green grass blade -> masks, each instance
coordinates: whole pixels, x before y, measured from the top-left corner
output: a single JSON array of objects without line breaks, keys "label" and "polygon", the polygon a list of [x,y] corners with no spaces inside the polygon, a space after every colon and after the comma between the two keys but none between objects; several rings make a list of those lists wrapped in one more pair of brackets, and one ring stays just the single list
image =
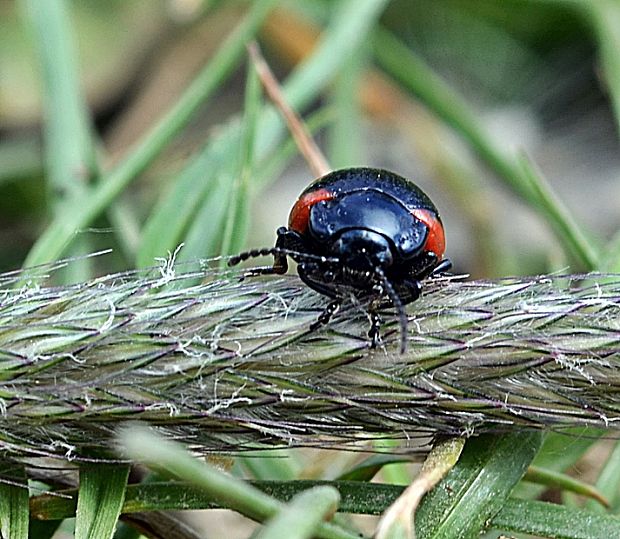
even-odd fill
[{"label": "green grass blade", "polygon": [[331,97],[333,108],[337,114],[329,133],[329,161],[335,169],[358,166],[364,162],[361,150],[362,146],[361,135],[361,109],[359,101],[359,89],[362,82],[362,74],[367,66],[369,51],[368,46],[361,46],[344,65],[341,73],[335,82]]},{"label": "green grass blade", "polygon": [[412,460],[406,456],[395,454],[377,454],[366,459],[347,472],[343,474],[338,478],[339,480],[360,481],[369,481],[378,473],[382,470],[384,466],[403,463],[408,463]]},{"label": "green grass blade", "polygon": [[44,87],[44,99],[46,112],[45,133],[47,176],[52,205],[60,210],[67,204],[84,195],[86,186],[85,181],[93,172],[94,152],[88,112],[84,97],[80,89],[76,52],[69,16],[68,3],[64,0],[51,0],[42,3],[35,0],[22,0],[26,8],[25,12],[34,34],[41,62]]},{"label": "green grass blade", "polygon": [[531,201],[547,219],[555,231],[557,236],[570,251],[575,258],[585,264],[588,269],[597,269],[600,263],[600,255],[597,248],[595,248],[593,239],[586,234],[581,227],[574,219],[568,210],[556,196],[540,172],[526,155],[521,155],[519,161],[525,182],[529,185],[530,190],[534,195]]},{"label": "green grass blade", "polygon": [[[76,47],[69,18],[69,4],[64,0],[52,0],[42,3],[31,0],[23,0],[28,21],[33,30],[42,69],[44,88],[43,94],[45,111],[44,136],[46,160],[46,177],[48,197],[54,218],[61,220],[69,218],[80,201],[85,200],[88,194],[88,180],[93,177],[96,169],[94,148],[87,105],[80,88]],[[65,282],[76,282],[88,279],[91,275],[91,260],[83,257],[74,265],[69,266],[63,273],[62,277]],[[79,237],[71,255],[86,254],[94,250],[85,236]]]},{"label": "green grass blade", "polygon": [[[259,109],[261,100],[261,85],[256,69],[250,60],[248,64],[245,98],[244,115],[242,127],[239,164],[229,198],[229,206],[220,249],[220,255],[224,256],[238,252],[243,248],[247,236],[249,211],[249,195],[248,188],[254,165],[255,156],[254,147]],[[226,262],[222,260],[222,266]]]},{"label": "green grass blade", "polygon": [[617,129],[617,133],[620,134],[620,6],[616,0],[598,0],[594,2],[583,2],[581,6],[589,17],[591,25],[598,41],[599,58],[605,84],[614,111]]},{"label": "green grass blade", "polygon": [[157,124],[118,166],[103,176],[100,183],[93,191],[82,207],[74,208],[69,217],[65,216],[55,218],[32,248],[25,262],[26,267],[57,259],[64,251],[73,238],[75,231],[88,225],[107,208],[110,204],[127,186],[134,179],[149,166],[171,139],[183,129],[199,107],[208,99],[234,69],[245,50],[245,44],[255,33],[277,0],[258,0],[253,3],[251,11],[224,43],[215,56],[193,82],[176,104]]},{"label": "green grass blade", "polygon": [[599,539],[620,537],[620,519],[610,516],[596,514],[576,508],[569,508],[559,505],[537,501],[528,501],[512,499],[493,518],[492,527],[516,533],[524,533],[552,539]]},{"label": "green grass blade", "polygon": [[565,474],[549,470],[535,466],[530,466],[524,476],[523,480],[546,486],[559,488],[565,491],[585,496],[597,501],[599,507],[608,503],[604,495],[595,487],[580,480]]},{"label": "green grass blade", "polygon": [[525,168],[516,155],[499,146],[497,142],[485,129],[476,115],[463,98],[459,95],[422,60],[388,31],[378,30],[375,35],[374,46],[376,58],[383,68],[414,94],[439,117],[459,133],[498,176],[519,195],[537,209],[551,225],[561,243],[573,254],[582,267],[590,269],[598,268],[599,256],[588,239],[588,235],[583,233],[583,226],[577,223],[559,203],[556,197],[546,190],[546,197],[541,197],[541,191],[532,190],[532,171]]},{"label": "green grass blade", "polygon": [[[217,199],[214,194],[223,188],[227,193],[228,189],[221,176],[213,172],[218,170],[217,166],[223,159],[222,152],[219,147],[212,145],[207,146],[186,165],[170,192],[165,193],[153,210],[143,229],[141,242],[137,255],[137,267],[151,267],[155,262],[156,257],[165,256],[168,251],[172,252],[183,240],[183,236],[196,218],[196,213],[199,209],[202,201],[206,200]],[[204,232],[205,237],[211,232],[211,228],[206,228]],[[212,214],[212,226],[217,227],[216,220]],[[201,256],[201,252],[195,252],[194,258]],[[186,242],[185,250],[189,249]]]},{"label": "green grass blade", "polygon": [[[328,27],[315,47],[313,54],[300,64],[283,86],[285,96],[290,105],[299,112],[316,97],[318,89],[325,88],[340,71],[346,60],[368,41],[368,36],[388,0],[367,0],[363,2],[356,0],[341,0],[337,6]],[[278,114],[272,109],[261,120],[259,127],[260,136],[256,142],[256,153],[261,158],[266,150],[270,149],[280,137],[284,126]]]},{"label": "green grass blade", "polygon": [[[595,487],[609,501],[611,510],[616,515],[620,510],[620,489],[618,488],[620,484],[620,442],[616,442],[611,453],[605,463],[599,474]],[[599,504],[593,501],[589,501],[585,504],[587,509],[597,512],[603,512],[604,510]]]},{"label": "green grass blade", "polygon": [[101,464],[93,466],[83,466],[80,470],[80,484],[77,503],[75,539],[99,539],[112,538],[121,509],[123,504],[129,471],[129,466],[123,465],[106,465]]},{"label": "green grass blade", "polygon": [[441,539],[476,536],[481,531],[485,529],[492,518],[502,507],[515,485],[521,478],[542,444],[542,434],[535,432],[526,432],[499,436],[487,435],[469,439],[458,463],[442,482],[424,498],[416,516],[416,533],[418,537]]},{"label": "green grass blade", "polygon": [[284,537],[288,539],[308,539],[314,536],[320,525],[336,511],[340,497],[338,492],[334,487],[322,486],[310,489],[297,495],[270,520],[266,523],[264,528],[256,535],[256,539],[280,539]]},{"label": "green grass blade", "polygon": [[4,539],[27,539],[29,528],[29,496],[25,471],[23,467],[12,462],[5,462],[2,472],[2,476],[0,482],[0,536]]},{"label": "green grass blade", "polygon": [[[261,522],[273,517],[282,507],[282,503],[240,479],[235,478],[193,458],[178,445],[155,436],[150,430],[134,424],[121,431],[119,440],[122,447],[129,457],[159,469],[172,476],[188,481],[202,489],[224,507],[231,508],[254,520]],[[345,530],[323,522],[315,533],[315,537],[339,539],[353,539],[358,536]]]},{"label": "green grass blade", "polygon": [[[261,480],[248,483],[265,493],[286,503],[300,492],[320,486],[329,486],[338,489],[342,498],[339,510],[343,512],[378,515],[402,493],[404,486],[351,481],[299,480]],[[188,482],[171,481],[167,482],[159,482],[128,485],[122,512],[127,513],[175,510],[192,510],[218,508],[223,507],[216,496]],[[63,497],[47,495],[32,497],[31,510],[33,517],[45,521],[75,517],[77,490],[62,491]]]},{"label": "green grass blade", "polygon": [[[595,442],[603,435],[605,431],[587,428],[579,428],[563,433],[550,433],[546,435],[541,450],[534,460],[533,465],[551,472],[562,472],[574,465]],[[533,498],[539,495],[545,489],[540,485],[523,482],[515,490],[515,496],[526,498]]]}]

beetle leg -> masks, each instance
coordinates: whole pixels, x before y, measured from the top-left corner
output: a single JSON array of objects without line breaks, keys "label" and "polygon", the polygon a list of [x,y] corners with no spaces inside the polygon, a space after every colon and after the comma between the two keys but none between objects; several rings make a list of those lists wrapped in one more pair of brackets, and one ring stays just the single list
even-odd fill
[{"label": "beetle leg", "polygon": [[[333,299],[339,299],[339,297],[333,286],[330,286],[320,281],[318,281],[310,277],[310,273],[308,270],[308,266],[312,264],[302,263],[298,265],[297,269],[300,279],[308,286],[314,290]],[[312,266],[317,267],[313,263]]]},{"label": "beetle leg", "polygon": [[434,276],[437,275],[441,274],[448,271],[452,268],[452,263],[450,259],[446,258],[445,258],[431,271],[430,275]]},{"label": "beetle leg", "polygon": [[421,282],[417,279],[411,278],[401,279],[396,288],[397,292],[401,300],[404,305],[408,304],[416,300],[420,297],[422,290],[422,286]]},{"label": "beetle leg", "polygon": [[[274,262],[272,266],[266,266],[251,268],[242,275],[241,280],[253,276],[262,275],[285,274],[288,270],[288,264],[287,255],[280,253],[274,253]],[[277,229],[277,238],[275,247],[281,249],[294,250],[298,250],[300,242],[303,241],[296,232],[288,230],[285,226]]]},{"label": "beetle leg", "polygon": [[335,299],[329,303],[317,319],[317,320],[310,325],[310,331],[315,331],[322,326],[327,324],[335,313],[339,310],[341,303],[340,299]]},{"label": "beetle leg", "polygon": [[377,312],[373,310],[369,310],[368,314],[370,318],[370,328],[368,332],[368,336],[371,341],[370,347],[373,348],[377,347],[381,343],[380,334],[380,328],[382,320],[380,316]]}]

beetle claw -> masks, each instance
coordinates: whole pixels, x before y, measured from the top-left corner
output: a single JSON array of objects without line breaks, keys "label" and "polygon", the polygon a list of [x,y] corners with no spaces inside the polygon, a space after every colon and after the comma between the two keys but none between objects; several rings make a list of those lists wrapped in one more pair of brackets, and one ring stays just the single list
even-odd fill
[{"label": "beetle claw", "polygon": [[334,300],[330,302],[319,316],[315,322],[310,325],[310,331],[315,331],[319,328],[328,323],[334,314],[336,314],[340,307],[340,300]]},{"label": "beetle claw", "polygon": [[369,347],[374,348],[378,347],[381,343],[380,331],[380,327],[382,320],[378,313],[374,312],[369,313],[371,324],[370,328],[368,332],[368,336],[371,342]]}]

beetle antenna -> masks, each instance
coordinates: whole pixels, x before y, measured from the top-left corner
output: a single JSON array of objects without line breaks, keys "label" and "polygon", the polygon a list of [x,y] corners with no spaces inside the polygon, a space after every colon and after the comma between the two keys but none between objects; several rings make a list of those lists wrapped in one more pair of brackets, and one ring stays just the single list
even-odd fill
[{"label": "beetle antenna", "polygon": [[400,353],[404,354],[407,350],[408,319],[401,299],[398,295],[382,269],[379,267],[375,267],[375,273],[378,277],[384,290],[392,302],[394,307],[395,308],[399,318],[400,332]]},{"label": "beetle antenna", "polygon": [[249,250],[230,257],[227,263],[228,266],[233,266],[237,265],[243,261],[253,258],[271,255],[282,255],[289,256],[295,260],[303,260],[325,263],[338,263],[340,259],[333,257],[328,257],[306,253],[288,249],[276,247],[272,247],[270,248],[266,248]]}]

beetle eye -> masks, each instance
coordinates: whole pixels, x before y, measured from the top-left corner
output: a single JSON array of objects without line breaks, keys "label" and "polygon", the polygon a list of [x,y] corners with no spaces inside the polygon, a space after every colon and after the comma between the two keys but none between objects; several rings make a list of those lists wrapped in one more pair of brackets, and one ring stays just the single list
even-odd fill
[{"label": "beetle eye", "polygon": [[334,281],[336,277],[334,272],[330,270],[328,270],[324,272],[323,276],[326,282],[334,282]]}]

